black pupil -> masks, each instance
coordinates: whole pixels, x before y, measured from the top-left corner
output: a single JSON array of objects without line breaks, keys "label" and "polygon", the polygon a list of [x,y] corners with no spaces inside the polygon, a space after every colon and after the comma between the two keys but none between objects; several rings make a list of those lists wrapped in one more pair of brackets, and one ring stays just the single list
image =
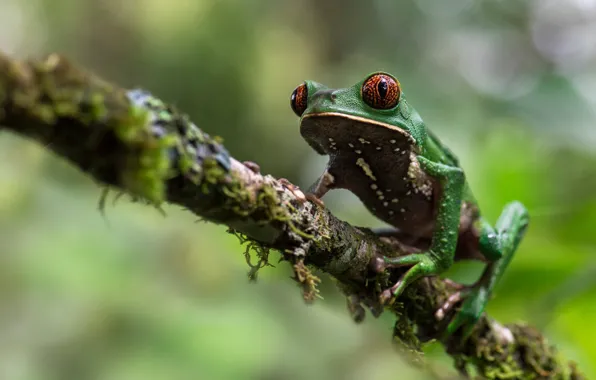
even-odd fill
[{"label": "black pupil", "polygon": [[377,86],[378,92],[382,99],[386,97],[388,90],[388,86],[387,81],[385,78],[381,78]]},{"label": "black pupil", "polygon": [[294,111],[297,112],[298,112],[296,101],[297,93],[297,89],[295,89],[292,94],[291,97],[291,105]]}]

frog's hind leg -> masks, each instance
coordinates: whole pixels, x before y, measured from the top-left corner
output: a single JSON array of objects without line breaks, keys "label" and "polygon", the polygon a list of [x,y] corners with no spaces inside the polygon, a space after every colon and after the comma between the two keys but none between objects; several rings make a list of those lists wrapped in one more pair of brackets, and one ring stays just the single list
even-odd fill
[{"label": "frog's hind leg", "polygon": [[466,339],[484,311],[492,292],[514,255],[520,242],[524,235],[529,223],[529,216],[526,208],[520,202],[512,202],[505,207],[494,228],[484,220],[481,223],[481,233],[479,241],[479,249],[489,261],[481,277],[476,283],[457,292],[452,296],[445,303],[437,312],[437,318],[442,319],[459,301],[464,300],[461,309],[447,327],[446,335],[451,335],[462,328],[462,339]]}]

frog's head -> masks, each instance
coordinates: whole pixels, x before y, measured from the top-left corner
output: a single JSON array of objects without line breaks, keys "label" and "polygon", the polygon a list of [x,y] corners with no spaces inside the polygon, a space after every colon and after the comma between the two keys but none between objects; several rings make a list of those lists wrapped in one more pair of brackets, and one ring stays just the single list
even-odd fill
[{"label": "frog's head", "polygon": [[358,153],[363,145],[372,145],[372,149],[380,151],[386,149],[401,149],[419,146],[418,142],[423,141],[425,132],[423,124],[418,115],[407,103],[398,80],[388,73],[377,72],[368,76],[363,80],[348,88],[340,89],[332,89],[313,81],[306,81],[295,89],[291,96],[291,108],[301,119],[300,129],[303,137],[318,153],[330,155],[349,148]]}]

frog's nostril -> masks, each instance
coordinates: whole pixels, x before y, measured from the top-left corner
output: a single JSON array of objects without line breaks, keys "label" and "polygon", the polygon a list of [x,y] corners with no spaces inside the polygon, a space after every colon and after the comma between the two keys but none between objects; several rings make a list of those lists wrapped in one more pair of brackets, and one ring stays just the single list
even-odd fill
[{"label": "frog's nostril", "polygon": [[335,101],[337,97],[336,92],[332,92],[330,95],[330,99],[333,101]]}]

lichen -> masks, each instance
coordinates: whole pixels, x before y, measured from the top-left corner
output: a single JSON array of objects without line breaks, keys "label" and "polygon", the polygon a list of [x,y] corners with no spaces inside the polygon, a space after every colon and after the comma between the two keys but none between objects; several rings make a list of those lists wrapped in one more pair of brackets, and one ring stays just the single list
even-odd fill
[{"label": "lichen", "polygon": [[312,303],[316,298],[322,298],[319,293],[318,285],[321,281],[320,278],[313,274],[311,270],[304,264],[304,260],[301,258],[297,259],[293,266],[294,275],[293,279],[299,283],[303,291],[303,295],[304,301],[308,303]]}]

